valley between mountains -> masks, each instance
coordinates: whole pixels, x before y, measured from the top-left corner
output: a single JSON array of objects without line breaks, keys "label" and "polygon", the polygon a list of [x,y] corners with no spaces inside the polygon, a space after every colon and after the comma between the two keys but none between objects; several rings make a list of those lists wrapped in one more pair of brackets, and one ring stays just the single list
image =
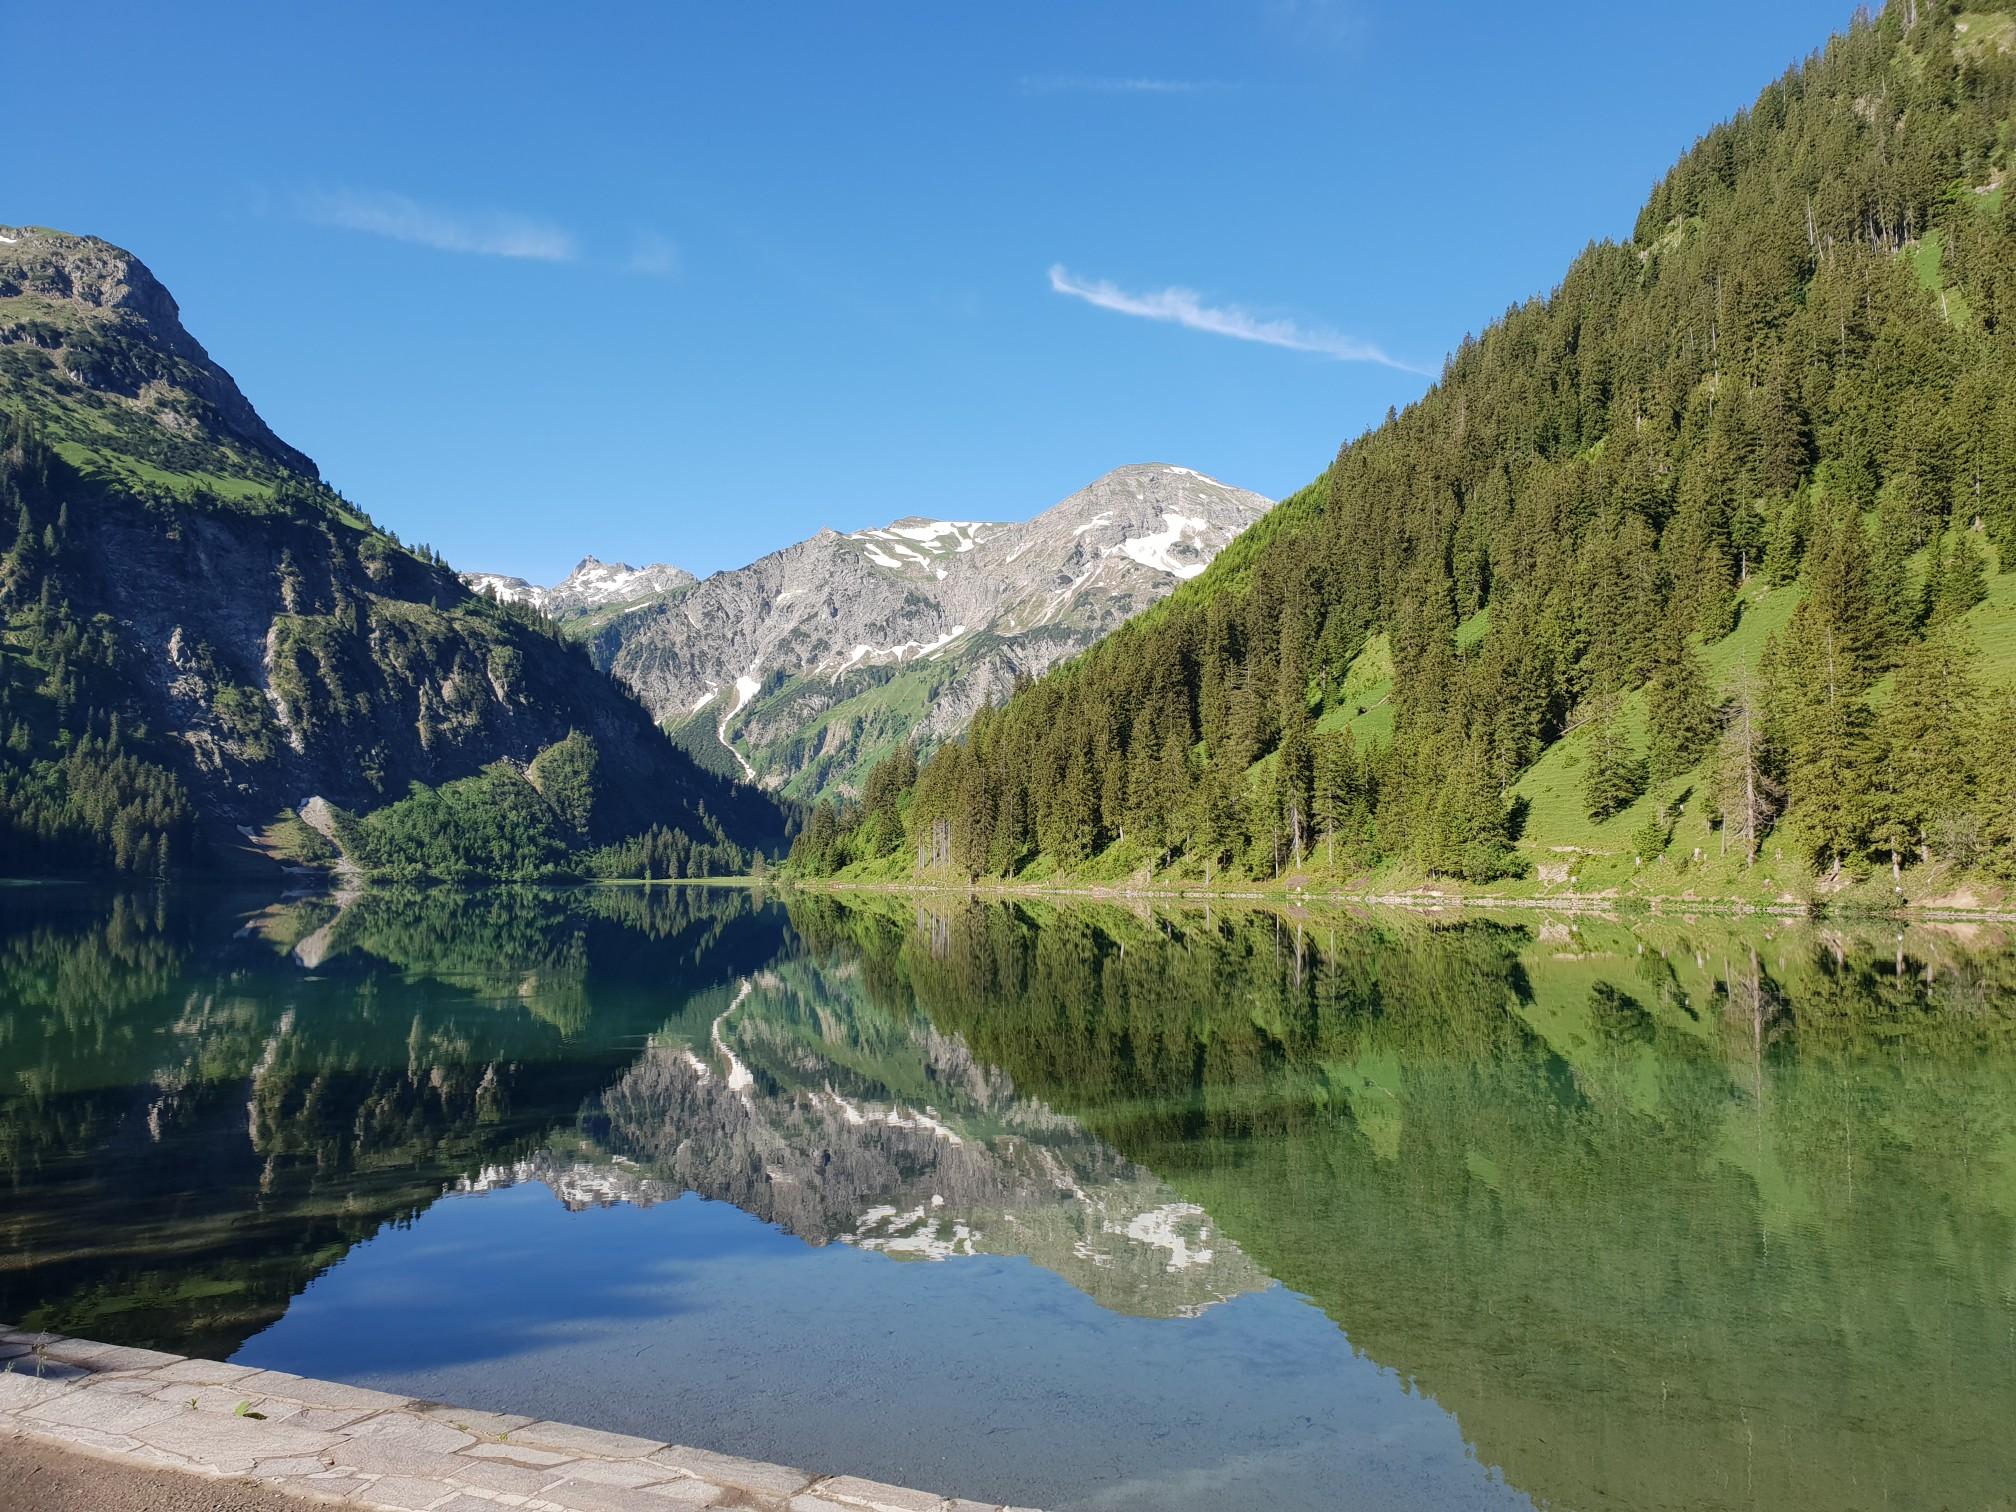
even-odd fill
[{"label": "valley between mountains", "polygon": [[802,798],[859,797],[867,769],[904,743],[929,747],[961,731],[976,711],[1081,650],[1206,569],[1216,554],[1271,507],[1271,501],[1178,466],[1151,464],[1119,468],[1025,522],[979,522],[907,517],[883,527],[842,534],[830,529],[748,565],[698,582],[676,567],[608,567],[591,557],[552,589],[487,574],[464,574],[471,587],[546,610],[648,708],[699,764]]},{"label": "valley between mountains", "polygon": [[1556,284],[1460,342],[1425,395],[1352,441],[1279,505],[1178,464],[1127,464],[1021,521],[977,521],[951,497],[880,527],[823,532],[705,581],[676,566],[583,562],[554,586],[450,565],[377,523],[267,426],[137,257],[100,240],[29,226],[0,227],[0,811],[10,871],[170,871],[346,858],[375,879],[656,878],[765,870],[875,884],[1681,899],[1783,908],[2007,908],[2016,875],[2016,39],[2007,11],[1920,4],[1863,16],[1678,158],[1621,239],[1592,241]]},{"label": "valley between mountains", "polygon": [[9,871],[142,874],[330,864],[340,849],[351,869],[386,881],[685,876],[743,872],[782,856],[806,798],[858,796],[866,770],[889,753],[954,737],[973,715],[1198,575],[1270,502],[1178,466],[1126,466],[1022,523],[907,519],[845,535],[831,530],[703,583],[678,567],[583,563],[551,589],[492,573],[457,576],[431,547],[409,545],[323,481],[311,458],[282,441],[181,321],[176,301],[138,258],[101,240],[33,227],[0,227],[0,508],[8,545],[1,555],[0,804]]}]

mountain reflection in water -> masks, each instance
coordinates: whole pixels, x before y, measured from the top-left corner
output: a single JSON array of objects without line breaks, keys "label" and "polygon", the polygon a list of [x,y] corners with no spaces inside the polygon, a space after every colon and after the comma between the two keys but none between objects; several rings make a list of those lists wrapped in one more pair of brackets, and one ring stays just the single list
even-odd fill
[{"label": "mountain reflection in water", "polygon": [[[1644,920],[1469,921],[791,895],[686,888],[372,894],[341,910],[188,891],[12,887],[0,892],[0,1315],[62,1332],[222,1356],[279,1327],[305,1290],[454,1196],[543,1181],[569,1208],[653,1207],[688,1193],[730,1204],[804,1243],[972,1269],[970,1288],[1003,1288],[1002,1258],[1024,1257],[1111,1313],[1233,1347],[1275,1281],[1314,1306],[1265,1318],[1314,1349],[1327,1334],[1453,1418],[1476,1463],[1452,1465],[1339,1397],[1277,1444],[1219,1411],[1209,1372],[1155,1383],[1162,1425],[1129,1418],[1104,1504],[1148,1506],[1125,1489],[1159,1457],[1208,1490],[1139,1493],[1204,1507],[1241,1473],[1289,1506],[1335,1505],[1339,1485],[1461,1487],[1482,1506],[1511,1489],[1544,1506],[1816,1508],[2001,1506],[2016,1472],[2016,956],[2000,933]],[[1064,1327],[1039,1308],[1013,1347],[1066,1358]],[[1060,1501],[1034,1468],[1026,1488],[989,1481],[985,1494]],[[1320,1378],[1279,1376],[1282,1419]],[[998,1413],[1037,1412],[1005,1387]]]},{"label": "mountain reflection in water", "polygon": [[505,1167],[489,1167],[463,1185],[473,1190],[538,1179],[572,1208],[618,1202],[648,1205],[692,1192],[728,1202],[816,1246],[836,1241],[901,1259],[942,1260],[981,1254],[1025,1255],[1114,1310],[1149,1316],[1193,1316],[1212,1303],[1268,1283],[1234,1245],[1215,1236],[1206,1213],[1065,1116],[1017,1095],[1008,1076],[975,1060],[960,1039],[939,1034],[922,1014],[876,1007],[852,966],[789,959],[695,1000],[681,1019],[708,1024],[704,1043],[661,1032],[583,1115],[577,1141]]}]

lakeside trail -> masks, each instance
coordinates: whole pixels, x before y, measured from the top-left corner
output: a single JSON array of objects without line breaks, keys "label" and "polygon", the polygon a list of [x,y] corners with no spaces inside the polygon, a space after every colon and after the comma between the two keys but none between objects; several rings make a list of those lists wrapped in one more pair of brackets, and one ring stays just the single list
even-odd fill
[{"label": "lakeside trail", "polygon": [[448,1405],[280,1372],[0,1327],[0,1512],[108,1512],[161,1508],[176,1512],[263,1512],[320,1501],[399,1512],[476,1512],[507,1505],[533,1512],[665,1512],[672,1507],[742,1509],[746,1512],[1030,1512],[839,1475],[827,1476],[625,1434]]},{"label": "lakeside trail", "polygon": [[124,1462],[112,1462],[23,1437],[0,1441],[0,1512],[165,1512],[300,1512],[305,1499],[246,1479],[215,1480]]}]

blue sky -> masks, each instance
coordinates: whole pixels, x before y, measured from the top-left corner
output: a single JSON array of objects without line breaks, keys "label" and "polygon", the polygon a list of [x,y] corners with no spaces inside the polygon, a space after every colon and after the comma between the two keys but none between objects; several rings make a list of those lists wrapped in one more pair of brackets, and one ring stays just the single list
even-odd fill
[{"label": "blue sky", "polygon": [[460,565],[553,580],[584,553],[715,571],[832,525],[847,530],[914,513],[957,518],[1024,518],[1122,462],[1168,460],[1278,496],[1313,477],[1342,441],[1414,397],[1461,335],[1554,281],[1590,238],[1627,235],[1650,183],[1693,139],[1848,20],[1846,0],[1526,5],[1316,0],[1189,3],[872,4],[126,5],[94,9],[88,42],[63,6],[13,8],[2,219],[100,234],[137,252],[178,296],[186,321],[278,430],[381,521]]}]

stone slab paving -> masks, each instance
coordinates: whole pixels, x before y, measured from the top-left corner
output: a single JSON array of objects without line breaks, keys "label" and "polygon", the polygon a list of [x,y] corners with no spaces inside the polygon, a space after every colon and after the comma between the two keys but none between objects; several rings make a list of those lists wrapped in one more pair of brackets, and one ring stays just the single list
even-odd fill
[{"label": "stone slab paving", "polygon": [[501,1506],[535,1512],[671,1512],[682,1507],[765,1512],[1030,1512],[842,1476],[818,1477],[798,1470],[584,1427],[460,1408],[276,1372],[0,1327],[0,1458],[9,1438],[22,1437],[97,1455],[210,1476],[246,1478],[312,1500],[398,1512],[496,1512]]}]

